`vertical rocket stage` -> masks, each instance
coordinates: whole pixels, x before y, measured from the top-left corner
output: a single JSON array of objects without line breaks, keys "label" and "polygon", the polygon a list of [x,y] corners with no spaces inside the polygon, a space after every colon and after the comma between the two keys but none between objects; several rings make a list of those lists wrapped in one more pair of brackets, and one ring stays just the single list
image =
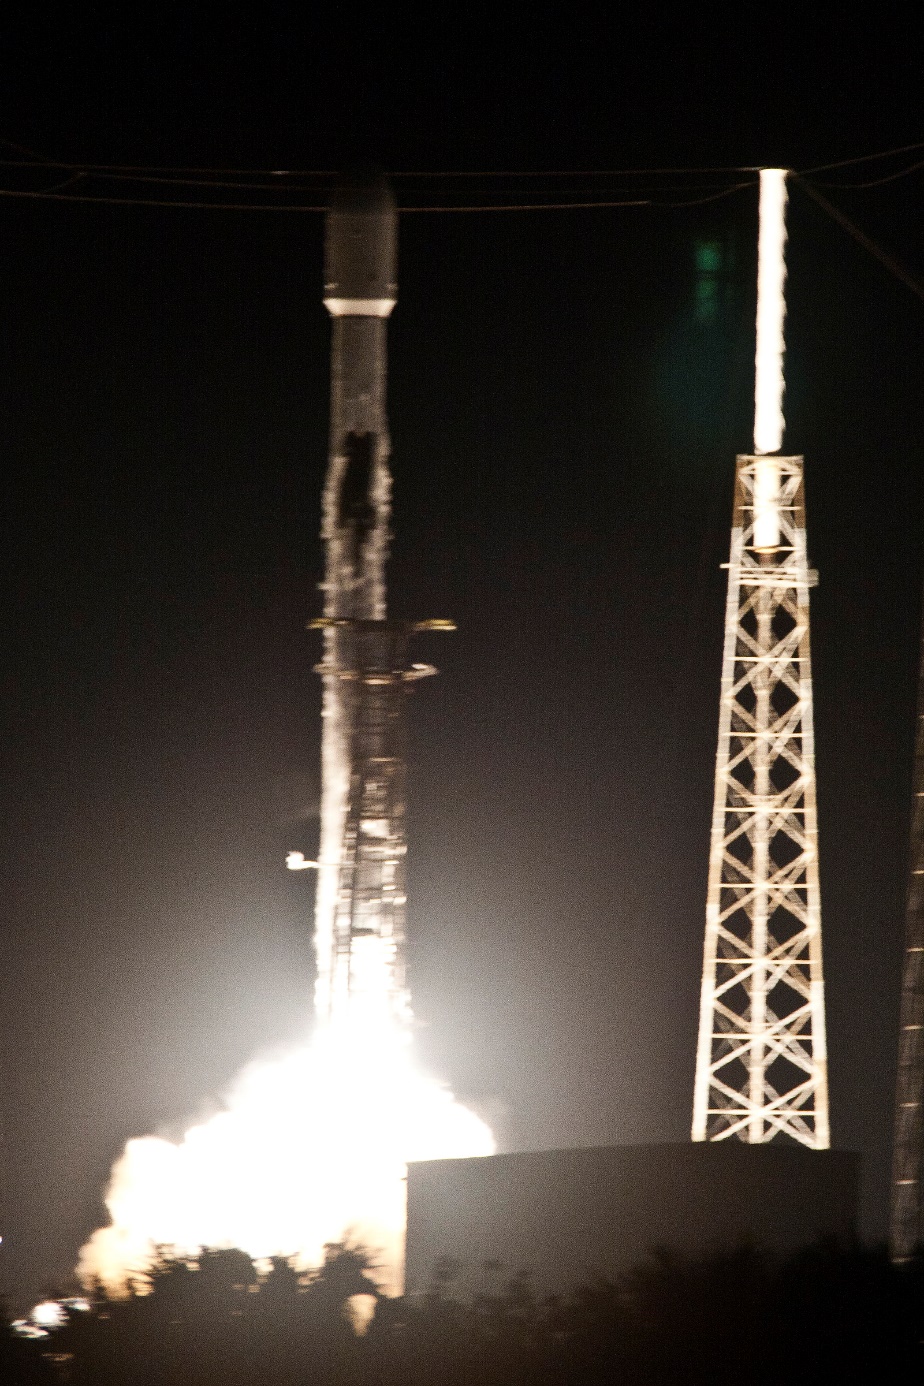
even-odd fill
[{"label": "vertical rocket stage", "polygon": [[123,1292],[166,1246],[182,1259],[201,1246],[234,1246],[256,1258],[297,1256],[303,1266],[318,1266],[326,1246],[349,1235],[376,1249],[377,1278],[383,1290],[401,1293],[407,1161],[488,1155],[495,1147],[489,1128],[414,1064],[409,1030],[410,1008],[404,970],[405,892],[405,702],[410,683],[434,670],[408,662],[408,643],[416,630],[452,628],[449,622],[396,623],[387,619],[385,577],[390,511],[389,443],[385,405],[387,318],[395,302],[396,206],[384,180],[342,184],[327,216],[325,302],[332,317],[332,396],[329,462],[323,501],[322,535],[326,551],[323,614],[316,622],[323,639],[322,803],[320,858],[311,864],[292,851],[286,865],[318,867],[315,941],[318,974],[313,1042],[267,1063],[249,1065],[214,1118],[196,1123],[177,1143],[153,1136],[129,1141],[114,1170],[106,1198],[112,1224],[97,1231],[81,1253],[81,1275]]},{"label": "vertical rocket stage", "polygon": [[387,619],[385,569],[390,533],[390,445],[386,412],[387,320],[397,300],[397,210],[390,188],[382,178],[342,182],[333,196],[326,220],[324,302],[332,318],[330,446],[321,524],[326,556],[323,617],[310,624],[323,629],[323,697],[321,829],[315,925],[317,967],[316,1014],[322,1026],[349,1025],[352,1034],[373,1037],[385,1025],[408,1026],[410,1013],[404,963],[406,858],[404,704],[410,682],[436,671],[407,661],[408,638],[418,629],[452,629],[451,622],[392,622]]}]

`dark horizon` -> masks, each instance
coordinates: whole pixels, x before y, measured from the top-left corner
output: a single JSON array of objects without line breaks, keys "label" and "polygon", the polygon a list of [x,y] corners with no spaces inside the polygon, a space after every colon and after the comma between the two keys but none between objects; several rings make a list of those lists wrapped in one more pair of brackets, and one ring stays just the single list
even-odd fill
[{"label": "dark horizon", "polygon": [[[311,1014],[311,885],[283,869],[286,848],[316,849],[319,728],[318,645],[303,625],[320,610],[319,498],[327,447],[328,325],[321,301],[321,217],[4,201],[3,370],[6,475],[4,648],[6,953],[2,980],[0,1285],[17,1303],[67,1275],[82,1240],[105,1219],[101,1200],[110,1165],[129,1135],[176,1131],[214,1104],[243,1063],[299,1039]],[[390,415],[395,483],[389,598],[395,616],[455,618],[459,633],[431,642],[441,673],[410,700],[409,959],[423,1061],[495,1124],[502,1150],[686,1140],[689,1131],[734,453],[750,449],[757,185],[705,206],[401,217],[398,302],[390,332]],[[822,23],[588,21],[571,30],[407,32],[385,15],[359,54],[335,18],[297,20],[276,5],[268,18],[176,30],[143,17],[10,25],[5,139],[59,160],[233,168],[539,169],[777,165],[808,169],[922,138],[914,32],[844,19],[835,38]],[[920,610],[922,303],[796,186],[790,202],[785,449],[805,455],[810,558],[820,573],[812,619],[833,1144],[864,1154],[864,1236],[885,1236]],[[862,192],[825,186],[825,195],[920,279],[920,174]],[[702,246],[718,247],[715,292],[703,296]],[[495,194],[503,179],[465,184],[469,201]],[[850,169],[824,175],[825,185],[863,181]]]}]

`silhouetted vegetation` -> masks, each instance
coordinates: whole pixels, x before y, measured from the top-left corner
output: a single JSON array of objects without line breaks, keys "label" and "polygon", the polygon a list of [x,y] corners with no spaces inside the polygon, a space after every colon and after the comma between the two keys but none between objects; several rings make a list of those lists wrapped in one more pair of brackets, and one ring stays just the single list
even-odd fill
[{"label": "silhouetted vegetation", "polygon": [[[501,1280],[500,1288],[465,1300],[454,1295],[457,1267],[447,1261],[436,1267],[429,1292],[417,1300],[384,1298],[375,1292],[370,1259],[361,1249],[335,1245],[320,1270],[306,1277],[278,1258],[262,1276],[242,1251],[208,1250],[193,1262],[163,1256],[130,1299],[94,1296],[88,1311],[73,1311],[65,1325],[42,1340],[23,1340],[4,1327],[0,1345],[0,1382],[7,1386],[306,1386],[614,1386],[798,1386],[803,1383],[883,1383],[924,1381],[924,1257],[896,1269],[882,1251],[821,1246],[782,1260],[751,1250],[692,1260],[661,1251],[617,1281],[591,1280],[566,1298],[539,1298],[524,1274]],[[358,1332],[351,1308],[360,1294],[374,1311],[365,1333]]]}]

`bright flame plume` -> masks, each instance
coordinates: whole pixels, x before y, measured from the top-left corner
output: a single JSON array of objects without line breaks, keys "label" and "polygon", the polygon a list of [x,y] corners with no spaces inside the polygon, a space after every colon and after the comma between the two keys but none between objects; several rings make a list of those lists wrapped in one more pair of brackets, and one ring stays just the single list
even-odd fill
[{"label": "bright flame plume", "polygon": [[386,1292],[400,1292],[402,1286],[406,1163],[411,1160],[488,1155],[496,1149],[492,1133],[480,1118],[457,1102],[447,1087],[417,1070],[407,1038],[400,1033],[338,1036],[329,1031],[285,1057],[248,1066],[236,1080],[222,1112],[188,1130],[177,1143],[154,1135],[130,1140],[114,1166],[106,1200],[112,1224],[95,1232],[80,1253],[78,1272],[86,1285],[99,1278],[111,1292],[121,1293],[147,1268],[158,1245],[190,1256],[203,1247],[239,1247],[256,1259],[285,1254],[307,1268],[322,1263],[324,1245],[350,1236],[377,1253],[379,1283]]}]

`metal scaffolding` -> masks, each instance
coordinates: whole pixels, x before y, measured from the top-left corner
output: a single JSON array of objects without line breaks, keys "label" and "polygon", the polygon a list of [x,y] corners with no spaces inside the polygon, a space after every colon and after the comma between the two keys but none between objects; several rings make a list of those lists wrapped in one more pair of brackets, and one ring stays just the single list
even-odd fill
[{"label": "metal scaffolding", "polygon": [[730,557],[692,1135],[694,1141],[734,1139],[757,1144],[780,1138],[820,1149],[830,1144],[822,962],[808,594],[816,579],[807,562],[802,457],[738,456]]},{"label": "metal scaffolding", "polygon": [[892,1259],[899,1263],[909,1260],[924,1240],[924,1084],[924,623],[922,629],[914,777],[914,805],[912,818],[906,916],[906,933],[901,1002],[891,1200],[890,1247]]}]

